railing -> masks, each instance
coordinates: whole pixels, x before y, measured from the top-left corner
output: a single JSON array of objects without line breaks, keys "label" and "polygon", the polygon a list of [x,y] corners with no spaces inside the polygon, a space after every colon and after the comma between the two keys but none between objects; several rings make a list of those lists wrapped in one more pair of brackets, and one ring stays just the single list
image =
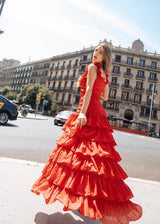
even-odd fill
[{"label": "railing", "polygon": [[130,73],[124,72],[124,76],[133,77],[133,73]]},{"label": "railing", "polygon": [[121,86],[122,88],[133,89],[133,87],[129,85],[121,84]]},{"label": "railing", "polygon": [[153,70],[160,70],[160,67],[153,68],[152,65],[143,65],[145,66],[139,65],[141,64],[137,62],[129,63],[127,61],[121,60],[117,60],[113,59],[112,62],[113,63],[118,63],[127,65],[131,66],[142,67],[140,68],[145,68]]},{"label": "railing", "polygon": [[144,80],[145,78],[145,76],[142,76],[136,75],[136,78],[139,79]]},{"label": "railing", "polygon": [[149,81],[157,82],[158,80],[158,78],[153,78],[149,77],[148,80]]},{"label": "railing", "polygon": [[134,91],[144,92],[144,88],[139,88],[135,86],[134,89]]}]

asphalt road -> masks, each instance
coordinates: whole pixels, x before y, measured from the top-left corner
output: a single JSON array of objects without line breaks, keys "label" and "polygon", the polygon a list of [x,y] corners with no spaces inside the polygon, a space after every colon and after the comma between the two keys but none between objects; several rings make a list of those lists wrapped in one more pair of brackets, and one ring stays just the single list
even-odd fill
[{"label": "asphalt road", "polygon": [[[62,133],[61,127],[54,125],[54,118],[48,118],[48,120],[39,120],[18,118],[18,120],[10,122],[5,126],[0,126],[0,157],[4,157],[27,160],[45,163],[49,159],[48,155],[56,145],[56,140]],[[150,180],[160,181],[160,139],[156,139],[144,136],[132,134],[124,132],[118,131],[114,131],[114,137],[117,143],[116,149],[120,154],[123,160],[119,163],[128,175],[128,176],[133,177]]]}]

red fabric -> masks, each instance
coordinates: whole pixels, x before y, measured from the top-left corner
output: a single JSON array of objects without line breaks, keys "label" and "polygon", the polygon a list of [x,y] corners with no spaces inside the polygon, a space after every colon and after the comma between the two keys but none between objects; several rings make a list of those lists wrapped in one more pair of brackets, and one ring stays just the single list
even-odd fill
[{"label": "red fabric", "polygon": [[109,123],[104,109],[99,99],[102,92],[105,86],[108,82],[108,76],[106,73],[106,83],[100,72],[101,65],[98,63],[94,63],[97,67],[97,78],[95,81],[89,106],[86,114],[87,118],[87,124],[80,129],[78,127],[76,121],[82,106],[85,92],[88,68],[86,70],[80,81],[81,85],[81,98],[77,112],[71,115],[68,119],[66,123],[62,128],[64,132],[61,137],[57,140],[57,147],[50,153],[50,157],[42,172],[42,176],[33,184],[32,191],[37,194],[42,193],[47,204],[55,202],[57,199],[62,202],[64,206],[64,210],[74,210],[79,208],[80,213],[85,216],[89,216],[93,219],[98,219],[105,224],[126,224],[140,218],[142,214],[142,207],[130,201],[133,196],[131,191],[124,181],[127,177],[127,175],[123,170],[118,163],[122,159],[114,147],[116,143],[112,135],[113,131]]}]

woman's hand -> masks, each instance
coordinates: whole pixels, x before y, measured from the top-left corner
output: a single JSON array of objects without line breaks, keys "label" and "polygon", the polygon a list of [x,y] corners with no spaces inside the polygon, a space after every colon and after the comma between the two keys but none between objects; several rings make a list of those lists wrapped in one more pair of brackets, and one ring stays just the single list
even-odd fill
[{"label": "woman's hand", "polygon": [[77,119],[78,125],[81,130],[82,127],[83,126],[87,123],[87,119],[85,114],[81,113],[80,113]]}]

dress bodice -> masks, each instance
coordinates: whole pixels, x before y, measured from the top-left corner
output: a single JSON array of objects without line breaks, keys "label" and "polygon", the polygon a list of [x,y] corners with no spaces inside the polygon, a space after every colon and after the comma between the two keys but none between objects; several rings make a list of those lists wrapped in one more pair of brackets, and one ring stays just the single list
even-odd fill
[{"label": "dress bodice", "polygon": [[[105,85],[109,83],[108,79],[108,75],[105,70],[104,72],[106,73],[106,82],[105,80],[101,75],[101,70],[100,72],[101,66],[101,64],[96,62],[94,63],[93,64],[97,66],[97,77],[94,84],[92,91],[92,96],[99,98],[100,98],[102,93],[105,86]],[[84,74],[82,76],[80,80],[81,88],[81,97],[82,99],[86,91],[86,85],[87,77],[88,69],[88,65],[87,67]]]}]

